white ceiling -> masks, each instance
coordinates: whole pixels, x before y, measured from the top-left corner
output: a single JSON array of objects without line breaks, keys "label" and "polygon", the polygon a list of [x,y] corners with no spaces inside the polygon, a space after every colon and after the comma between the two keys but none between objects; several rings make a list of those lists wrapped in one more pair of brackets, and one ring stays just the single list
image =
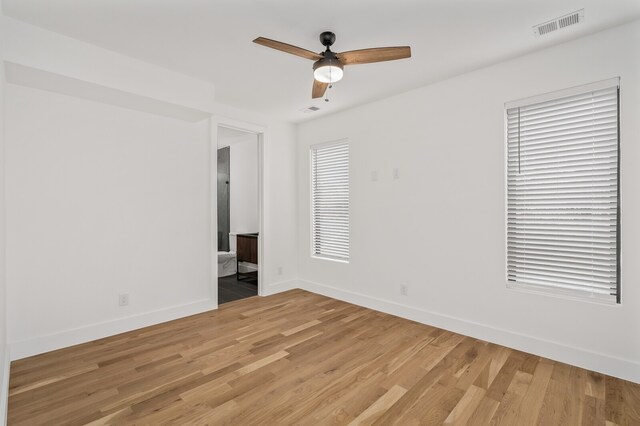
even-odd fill
[{"label": "white ceiling", "polygon": [[[271,114],[287,120],[301,121],[404,91],[528,52],[629,21],[640,18],[640,0],[323,0],[314,2],[299,0],[3,0],[3,12],[10,16],[75,38],[214,83],[218,101],[229,105]],[[411,45],[413,58],[394,62],[353,66],[346,69],[344,79],[329,92],[330,102],[311,100],[312,62],[251,43],[256,36],[263,36],[320,52],[319,32],[333,30],[338,36],[333,50],[340,51],[380,46]],[[533,37],[532,26],[581,8],[586,10],[586,23],[539,38]],[[311,105],[320,106],[320,112],[306,114],[298,111]]]}]

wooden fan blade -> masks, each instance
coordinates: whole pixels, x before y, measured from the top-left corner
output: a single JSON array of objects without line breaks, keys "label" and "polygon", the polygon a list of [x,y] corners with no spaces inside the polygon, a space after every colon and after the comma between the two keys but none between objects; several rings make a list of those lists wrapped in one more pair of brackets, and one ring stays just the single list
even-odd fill
[{"label": "wooden fan blade", "polygon": [[329,85],[328,83],[323,83],[318,81],[314,79],[312,91],[312,97],[313,99],[322,97],[327,89]]},{"label": "wooden fan blade", "polygon": [[411,57],[411,51],[409,46],[401,46],[399,47],[388,47],[364,49],[338,53],[337,57],[343,65],[349,65],[371,63],[402,59]]},{"label": "wooden fan blade", "polygon": [[318,60],[323,58],[323,56],[317,53],[298,47],[266,38],[262,37],[259,37],[252,41],[258,44],[278,50],[298,56],[308,59],[313,60]]}]

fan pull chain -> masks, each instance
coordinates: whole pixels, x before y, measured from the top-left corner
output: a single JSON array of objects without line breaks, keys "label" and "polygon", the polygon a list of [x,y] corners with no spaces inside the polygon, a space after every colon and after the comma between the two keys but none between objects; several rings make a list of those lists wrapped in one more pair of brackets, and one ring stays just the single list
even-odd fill
[{"label": "fan pull chain", "polygon": [[[325,91],[325,97],[324,101],[327,102],[329,102],[328,91],[332,88],[332,84],[329,84],[328,88]],[[329,80],[332,81],[331,71],[332,69],[330,66],[329,71]]]},{"label": "fan pull chain", "polygon": [[325,92],[325,97],[324,101],[327,102],[329,102],[330,101],[328,95],[328,91],[333,87],[332,84],[330,84]]}]

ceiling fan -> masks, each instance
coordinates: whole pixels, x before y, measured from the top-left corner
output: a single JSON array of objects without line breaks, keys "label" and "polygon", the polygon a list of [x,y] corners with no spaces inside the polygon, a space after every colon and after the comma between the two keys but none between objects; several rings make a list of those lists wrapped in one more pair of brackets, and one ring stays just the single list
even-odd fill
[{"label": "ceiling fan", "polygon": [[329,85],[342,79],[344,66],[387,61],[407,58],[411,57],[410,46],[369,48],[338,53],[331,51],[330,47],[334,44],[336,37],[333,32],[326,31],[320,34],[320,41],[327,49],[321,53],[316,53],[299,47],[262,37],[257,38],[252,42],[268,47],[315,61],[313,66],[314,74],[314,81],[312,91],[312,98],[322,97]]}]

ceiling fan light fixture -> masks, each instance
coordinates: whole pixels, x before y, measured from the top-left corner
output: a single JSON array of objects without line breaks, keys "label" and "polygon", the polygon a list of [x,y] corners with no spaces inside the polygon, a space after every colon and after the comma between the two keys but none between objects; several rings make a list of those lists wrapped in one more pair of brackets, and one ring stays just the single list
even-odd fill
[{"label": "ceiling fan light fixture", "polygon": [[312,99],[323,97],[330,85],[343,79],[343,66],[350,65],[365,64],[411,58],[411,50],[409,46],[381,47],[355,50],[338,53],[331,51],[330,47],[335,43],[336,35],[328,30],[320,34],[320,43],[327,48],[324,52],[318,53],[292,45],[263,37],[259,37],[253,40],[254,43],[310,60],[315,61],[313,66],[314,78],[312,89]]},{"label": "ceiling fan light fixture", "polygon": [[331,84],[341,80],[344,74],[343,70],[343,66],[337,59],[331,59],[325,58],[316,62],[313,67],[314,71],[314,76],[315,80],[323,83],[327,83]]}]

